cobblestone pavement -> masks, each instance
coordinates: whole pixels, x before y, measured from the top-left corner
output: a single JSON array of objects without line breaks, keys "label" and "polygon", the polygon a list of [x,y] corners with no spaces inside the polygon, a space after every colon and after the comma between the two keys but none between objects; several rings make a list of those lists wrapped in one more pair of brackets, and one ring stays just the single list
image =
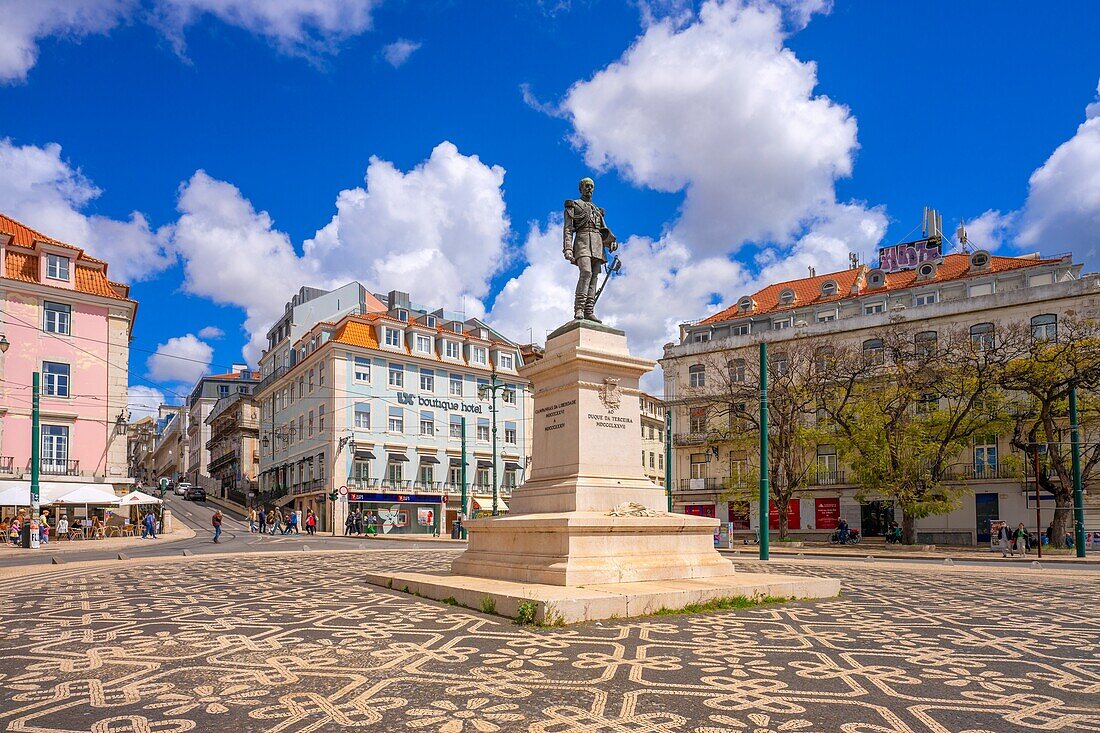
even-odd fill
[{"label": "cobblestone pavement", "polygon": [[355,730],[457,733],[604,731],[619,733],[919,732],[1100,731],[1100,616],[1096,609],[1096,576],[1090,573],[1006,572],[872,565],[737,561],[746,570],[840,576],[845,592],[835,600],[541,630],[365,585],[359,578],[366,568],[445,569],[454,551],[396,551],[223,557],[124,567],[72,568],[8,583],[0,614],[0,731],[143,733],[278,731],[284,733]]}]

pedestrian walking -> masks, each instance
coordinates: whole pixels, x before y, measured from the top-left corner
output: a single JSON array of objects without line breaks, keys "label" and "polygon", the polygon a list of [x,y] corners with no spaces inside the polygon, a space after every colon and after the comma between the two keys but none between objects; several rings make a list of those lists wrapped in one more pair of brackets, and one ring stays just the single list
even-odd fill
[{"label": "pedestrian walking", "polygon": [[316,528],[316,517],[312,509],[308,509],[305,521],[307,531],[307,535],[314,535]]},{"label": "pedestrian walking", "polygon": [[69,523],[66,515],[62,515],[58,521],[57,528],[57,536],[59,541],[63,537],[68,537]]},{"label": "pedestrian walking", "polygon": [[997,536],[999,548],[1002,553],[1002,557],[1014,556],[1014,551],[1012,547],[1012,530],[1010,530],[1006,522],[999,522],[996,536]]},{"label": "pedestrian walking", "polygon": [[267,519],[266,514],[265,508],[261,507],[258,513],[258,525],[257,529],[259,534],[262,534],[266,532]]},{"label": "pedestrian walking", "polygon": [[345,521],[345,536],[349,536],[354,533],[354,526],[355,522],[354,513],[349,513]]},{"label": "pedestrian walking", "polygon": [[255,533],[257,526],[257,513],[255,507],[252,507],[249,512],[248,516],[249,528],[250,533]]},{"label": "pedestrian walking", "polygon": [[363,513],[361,509],[357,509],[355,513],[355,532],[357,536],[362,536],[363,532],[363,524],[364,520]]},{"label": "pedestrian walking", "polygon": [[214,531],[213,542],[218,543],[220,538],[222,525],[222,514],[220,510],[216,510],[213,515],[211,521]]},{"label": "pedestrian walking", "polygon": [[297,511],[290,511],[288,518],[288,528],[287,533],[293,532],[295,535],[299,534],[298,517]]},{"label": "pedestrian walking", "polygon": [[274,536],[277,532],[281,532],[282,526],[282,521],[281,512],[277,510],[272,510],[273,517],[269,534]]},{"label": "pedestrian walking", "polygon": [[1014,537],[1016,550],[1020,553],[1022,557],[1027,557],[1028,542],[1029,540],[1027,531],[1023,522],[1020,522],[1014,533]]}]

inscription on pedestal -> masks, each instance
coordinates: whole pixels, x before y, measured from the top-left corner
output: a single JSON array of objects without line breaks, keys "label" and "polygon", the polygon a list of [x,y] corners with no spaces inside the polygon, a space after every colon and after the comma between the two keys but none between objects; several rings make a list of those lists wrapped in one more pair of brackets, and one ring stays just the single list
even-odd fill
[{"label": "inscription on pedestal", "polygon": [[550,431],[564,428],[566,424],[564,416],[567,408],[577,404],[577,399],[572,399],[539,408],[535,410],[535,415],[540,415],[545,419],[553,422],[543,427],[544,431]]},{"label": "inscription on pedestal", "polygon": [[627,426],[634,423],[634,419],[626,417],[604,414],[589,413],[587,416],[588,420],[593,421],[596,427],[600,427],[626,430]]}]

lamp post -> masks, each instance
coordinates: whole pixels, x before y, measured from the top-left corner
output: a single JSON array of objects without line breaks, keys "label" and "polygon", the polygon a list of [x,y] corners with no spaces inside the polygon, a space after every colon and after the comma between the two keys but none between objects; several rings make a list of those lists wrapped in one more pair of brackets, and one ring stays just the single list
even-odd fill
[{"label": "lamp post", "polygon": [[767,385],[767,371],[768,363],[766,342],[761,342],[759,349],[759,372],[760,416],[760,471],[759,494],[759,556],[761,560],[769,560],[770,551],[769,544],[769,524],[770,514],[769,509],[768,420]]},{"label": "lamp post", "polygon": [[1073,480],[1074,536],[1074,545],[1077,557],[1082,558],[1086,557],[1085,540],[1083,496],[1081,470],[1079,424],[1078,420],[1076,386],[1072,386],[1069,393],[1069,406],[1071,429],[1071,457]]},{"label": "lamp post", "polygon": [[30,492],[31,516],[28,523],[29,527],[28,540],[24,546],[31,549],[39,549],[40,485],[40,373],[36,370],[32,375],[32,424],[31,433],[31,471]]},{"label": "lamp post", "polygon": [[498,516],[498,464],[497,429],[497,394],[500,390],[507,401],[511,401],[515,393],[513,388],[498,381],[496,370],[494,364],[490,384],[480,386],[478,392],[479,398],[484,399],[491,393],[492,401],[491,411],[492,415],[492,452],[493,456],[492,473],[492,516]]}]

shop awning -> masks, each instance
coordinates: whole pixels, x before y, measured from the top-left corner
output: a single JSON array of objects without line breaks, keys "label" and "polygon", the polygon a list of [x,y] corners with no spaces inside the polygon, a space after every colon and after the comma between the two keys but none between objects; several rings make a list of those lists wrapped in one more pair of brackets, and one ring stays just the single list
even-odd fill
[{"label": "shop awning", "polygon": [[[493,500],[491,495],[485,496],[475,495],[473,498],[475,508],[482,511],[487,511],[491,512],[493,508]],[[496,504],[498,512],[508,512],[509,508],[502,497],[498,496]]]},{"label": "shop awning", "polygon": [[354,453],[354,460],[374,460],[375,456],[372,451],[365,449],[357,449]]},{"label": "shop awning", "polygon": [[163,504],[162,500],[140,491],[134,490],[125,495],[119,499],[119,503],[123,506],[129,506],[153,504]]},{"label": "shop awning", "polygon": [[396,462],[408,462],[408,458],[405,454],[401,453],[388,453],[388,460]]},{"label": "shop awning", "polygon": [[523,470],[520,464],[513,461],[509,461],[505,463],[505,470]]},{"label": "shop awning", "polygon": [[489,460],[479,459],[477,462],[477,467],[480,469],[491,469],[493,466],[493,461]]},{"label": "shop awning", "polygon": [[[15,506],[30,506],[30,481],[8,480],[0,481],[0,507]],[[54,503],[56,499],[81,487],[81,484],[77,484],[65,482],[53,482],[45,481],[40,483],[40,505],[46,505]],[[108,491],[113,498],[113,492],[109,489],[96,489],[100,491]],[[100,503],[94,501],[88,503]]]},{"label": "shop awning", "polygon": [[77,488],[56,498],[50,503],[57,504],[69,504],[73,505],[94,504],[117,505],[120,498],[111,490],[104,489],[93,486],[86,485]]}]

